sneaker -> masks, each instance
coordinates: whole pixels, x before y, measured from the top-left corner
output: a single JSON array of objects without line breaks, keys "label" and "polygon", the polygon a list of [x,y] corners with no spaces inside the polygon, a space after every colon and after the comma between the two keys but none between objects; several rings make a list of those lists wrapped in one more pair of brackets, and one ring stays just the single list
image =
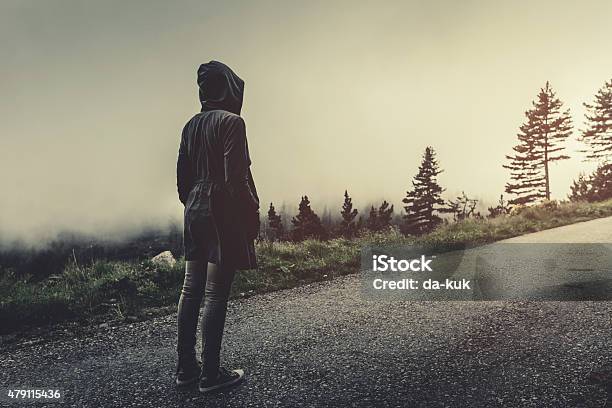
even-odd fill
[{"label": "sneaker", "polygon": [[179,363],[177,367],[176,376],[176,382],[177,386],[185,386],[190,385],[194,383],[198,380],[201,370],[201,363],[196,360],[191,360],[186,363]]},{"label": "sneaker", "polygon": [[219,373],[216,379],[210,380],[206,377],[201,377],[199,385],[199,391],[203,393],[207,393],[230,387],[236,385],[241,382],[244,378],[244,371],[240,369],[232,370],[231,371],[222,367],[219,369]]}]

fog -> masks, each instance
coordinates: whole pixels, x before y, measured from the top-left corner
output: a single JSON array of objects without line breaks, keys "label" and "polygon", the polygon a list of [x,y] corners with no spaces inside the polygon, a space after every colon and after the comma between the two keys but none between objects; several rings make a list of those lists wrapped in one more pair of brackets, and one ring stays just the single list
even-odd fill
[{"label": "fog", "polygon": [[[610,2],[502,1],[327,2],[75,1],[14,1],[0,4],[0,187],[0,239],[42,239],[64,229],[103,234],[123,233],[141,225],[180,220],[181,210],[175,190],[175,159],[182,126],[199,108],[194,74],[199,64],[215,58],[229,64],[246,82],[244,111],[255,179],[264,205],[296,207],[301,195],[308,194],[316,210],[339,210],[345,188],[358,208],[385,199],[399,208],[427,144],[435,147],[443,173],[439,179],[449,199],[463,192],[488,204],[498,199],[510,174],[502,166],[513,145],[525,111],[547,80],[571,111],[578,130],[583,125],[583,106],[612,74],[612,54],[608,52],[612,29],[608,21],[612,8]],[[552,166],[552,198],[565,199],[572,179],[594,165],[582,163],[575,138],[567,143],[572,159]]]}]

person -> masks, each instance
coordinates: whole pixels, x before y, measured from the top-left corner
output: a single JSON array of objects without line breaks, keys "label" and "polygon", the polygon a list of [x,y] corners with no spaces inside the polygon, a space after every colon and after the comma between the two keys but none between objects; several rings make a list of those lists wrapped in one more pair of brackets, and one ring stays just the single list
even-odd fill
[{"label": "person", "polygon": [[[244,121],[240,114],[243,100],[244,82],[226,65],[216,60],[200,65],[197,74],[201,111],[188,121],[182,133],[177,162],[177,186],[179,198],[184,205],[184,232],[185,276],[178,306],[178,316],[176,385],[185,386],[199,381],[199,391],[206,393],[237,384],[244,378],[244,370],[229,370],[220,366],[220,353],[229,295],[236,270],[257,268],[254,242],[259,230],[259,201],[250,168],[250,159]],[[196,358],[196,332],[202,298],[204,302],[202,318],[202,364]]]}]

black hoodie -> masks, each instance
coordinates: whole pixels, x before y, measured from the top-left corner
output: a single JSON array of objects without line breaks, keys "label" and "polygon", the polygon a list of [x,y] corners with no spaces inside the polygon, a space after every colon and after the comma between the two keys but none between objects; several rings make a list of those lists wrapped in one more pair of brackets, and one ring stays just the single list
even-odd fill
[{"label": "black hoodie", "polygon": [[199,66],[197,81],[199,88],[200,99],[202,106],[202,111],[219,110],[224,110],[239,115],[242,107],[244,88],[244,81],[235,74],[231,69],[221,62],[214,61]]},{"label": "black hoodie", "polygon": [[[252,248],[252,239],[258,234],[258,214],[259,202],[250,169],[250,160],[244,120],[239,116],[243,102],[244,82],[228,67],[217,60],[199,66],[197,80],[202,111],[189,120],[183,129],[177,163],[177,183],[179,199],[185,206],[185,228],[194,223],[198,223],[206,217],[213,217],[221,246],[234,248],[228,251],[221,248],[221,255],[238,259],[237,269],[248,269],[254,267],[254,250],[244,251],[245,246]],[[198,251],[203,237],[189,236],[186,228],[185,241],[185,255],[187,260],[196,260],[206,256]],[[216,203],[216,212],[213,204]]]}]

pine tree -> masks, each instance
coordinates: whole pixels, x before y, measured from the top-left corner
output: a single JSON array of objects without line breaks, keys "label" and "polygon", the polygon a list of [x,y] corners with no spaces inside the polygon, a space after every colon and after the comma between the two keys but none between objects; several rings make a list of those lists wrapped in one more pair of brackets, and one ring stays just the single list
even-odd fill
[{"label": "pine tree", "polygon": [[378,224],[378,231],[388,230],[391,226],[392,218],[394,207],[393,205],[389,206],[389,203],[385,200],[384,200],[378,210],[378,214],[377,218]]},{"label": "pine tree", "polygon": [[591,180],[592,186],[592,201],[603,201],[612,198],[612,163],[609,163],[600,165],[594,173]]},{"label": "pine tree", "polygon": [[580,140],[587,145],[587,149],[580,152],[587,153],[587,160],[599,161],[606,163],[612,161],[612,80],[606,82],[602,88],[596,93],[594,103],[590,104],[584,103],[586,109],[585,118],[587,127],[582,132]]},{"label": "pine tree", "polygon": [[574,202],[585,201],[589,201],[589,194],[592,188],[591,183],[591,179],[583,173],[578,175],[578,179],[573,181],[572,185],[570,187],[570,194],[568,197],[570,201]]},{"label": "pine tree", "polygon": [[370,210],[369,215],[366,221],[366,227],[369,231],[373,231],[374,232],[378,231],[378,212],[376,208],[372,205]]},{"label": "pine tree", "polygon": [[394,208],[394,205],[389,206],[389,204],[385,199],[383,201],[378,209],[371,205],[370,213],[366,224],[367,229],[374,232],[378,232],[388,230],[391,226]]},{"label": "pine tree", "polygon": [[579,175],[578,180],[574,181],[571,187],[571,193],[568,198],[572,201],[581,201],[594,202],[606,200],[612,198],[612,164],[604,164],[599,166],[591,176]]},{"label": "pine tree", "polygon": [[505,157],[510,160],[510,164],[502,166],[511,170],[511,181],[506,184],[505,192],[513,194],[517,197],[509,201],[510,204],[528,204],[543,199],[550,200],[550,185],[549,164],[556,161],[568,159],[567,155],[561,153],[565,148],[561,145],[573,131],[569,109],[562,111],[562,103],[547,82],[538,95],[537,101],[533,101],[533,108],[525,112],[528,121],[522,125],[518,134],[519,144],[513,148],[515,154]]},{"label": "pine tree", "polygon": [[357,231],[357,226],[355,222],[355,219],[358,213],[358,210],[353,208],[352,200],[348,193],[346,189],[344,195],[344,200],[341,212],[342,219],[340,225],[340,234],[344,236],[349,238],[355,236]]},{"label": "pine tree", "polygon": [[327,235],[319,217],[310,207],[310,202],[307,196],[303,196],[299,205],[299,210],[297,215],[291,220],[293,227],[291,233],[293,241],[301,241],[308,238],[325,239]]},{"label": "pine tree", "polygon": [[274,208],[273,203],[271,203],[268,213],[268,225],[270,230],[271,236],[271,240],[279,240],[283,239],[284,235],[284,227],[281,215],[276,213],[275,206]]},{"label": "pine tree", "polygon": [[408,191],[406,196],[403,200],[405,213],[403,217],[403,223],[400,230],[405,234],[419,235],[430,232],[440,224],[442,220],[437,214],[442,208],[444,201],[441,197],[441,193],[444,191],[437,182],[437,176],[442,172],[439,168],[435,155],[435,150],[431,147],[427,147],[423,156],[422,162],[417,173],[412,182],[413,189]]},{"label": "pine tree", "polygon": [[356,224],[356,230],[358,234],[364,227],[364,224],[363,217],[364,216],[360,215]]}]

